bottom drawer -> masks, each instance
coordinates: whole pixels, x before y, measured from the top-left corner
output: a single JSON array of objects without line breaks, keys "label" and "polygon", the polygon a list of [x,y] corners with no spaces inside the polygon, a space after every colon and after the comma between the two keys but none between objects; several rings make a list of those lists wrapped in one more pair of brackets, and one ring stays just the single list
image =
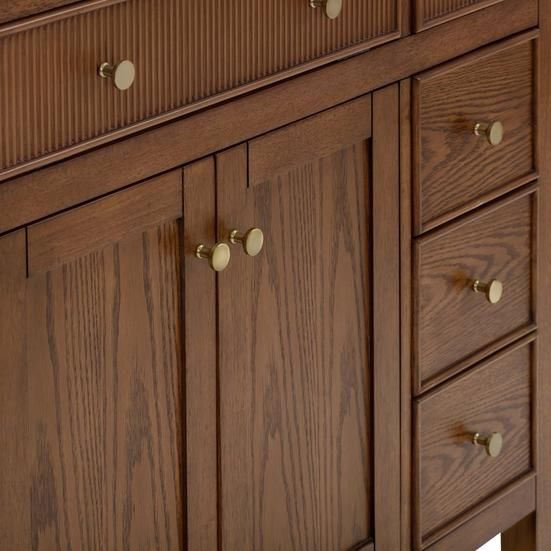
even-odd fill
[{"label": "bottom drawer", "polygon": [[[529,337],[490,358],[487,362],[418,399],[415,403],[416,441],[416,481],[417,499],[416,540],[418,548],[426,547],[463,520],[462,516],[513,481],[532,470],[532,379],[534,356],[534,337]],[[473,440],[476,433],[480,434],[477,445]]]}]

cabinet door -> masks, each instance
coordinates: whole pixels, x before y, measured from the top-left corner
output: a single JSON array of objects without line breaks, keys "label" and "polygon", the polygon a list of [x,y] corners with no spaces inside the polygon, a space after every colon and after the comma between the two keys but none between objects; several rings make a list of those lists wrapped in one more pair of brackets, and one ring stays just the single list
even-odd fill
[{"label": "cabinet door", "polygon": [[2,368],[0,399],[3,428],[0,467],[15,473],[14,478],[2,476],[2,496],[10,501],[0,509],[0,538],[5,549],[97,549],[181,549],[183,544],[182,422],[180,291],[181,171],[177,171],[36,224],[24,231],[0,239],[0,253],[8,255],[0,261],[0,301],[4,314],[0,325],[12,328],[0,335]]},{"label": "cabinet door", "polygon": [[[228,241],[230,231],[260,227],[264,234],[264,248],[256,257],[247,256],[240,246],[232,245],[230,266],[217,276],[187,254],[186,266],[186,299],[189,549],[258,550],[328,550],[370,549],[374,540],[378,551],[399,549],[399,454],[398,213],[397,92],[394,86],[272,132],[185,169],[187,252],[191,252],[202,235]],[[216,220],[216,227],[206,227],[204,220]],[[216,306],[206,302],[216,293]]]}]

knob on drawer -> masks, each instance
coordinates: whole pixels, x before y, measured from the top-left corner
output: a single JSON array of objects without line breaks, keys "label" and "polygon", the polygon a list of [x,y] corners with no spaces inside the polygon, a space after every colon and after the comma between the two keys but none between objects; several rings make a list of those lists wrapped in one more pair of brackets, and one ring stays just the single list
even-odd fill
[{"label": "knob on drawer", "polygon": [[98,74],[103,78],[111,78],[115,87],[119,90],[124,91],[131,87],[135,78],[135,68],[133,63],[128,60],[124,60],[114,65],[104,61],[98,68]]},{"label": "knob on drawer", "polygon": [[310,0],[310,6],[313,8],[323,8],[327,17],[331,19],[337,18],[340,14],[342,10],[343,0]]},{"label": "knob on drawer", "polygon": [[230,232],[229,240],[233,244],[240,244],[246,254],[253,257],[259,254],[263,248],[264,240],[264,236],[262,230],[256,227],[254,227],[245,232],[244,234],[235,229]]},{"label": "knob on drawer", "polygon": [[202,244],[198,245],[195,250],[195,256],[200,259],[208,260],[210,268],[217,272],[225,270],[229,264],[231,255],[229,246],[226,243],[220,242],[211,247],[206,246]]},{"label": "knob on drawer", "polygon": [[501,300],[503,293],[503,285],[499,280],[494,279],[487,283],[481,281],[477,279],[473,282],[472,287],[473,291],[477,293],[483,293],[486,297],[487,301],[493,304],[497,304]]},{"label": "knob on drawer", "polygon": [[489,435],[482,435],[479,433],[474,433],[472,441],[474,445],[475,445],[484,447],[489,457],[495,458],[499,456],[502,450],[503,446],[503,438],[501,434],[497,432],[494,432]]},{"label": "knob on drawer", "polygon": [[475,124],[474,129],[474,134],[477,136],[485,137],[488,143],[493,146],[496,146],[502,143],[504,136],[504,129],[503,124],[499,121],[493,121],[491,122],[480,122]]}]

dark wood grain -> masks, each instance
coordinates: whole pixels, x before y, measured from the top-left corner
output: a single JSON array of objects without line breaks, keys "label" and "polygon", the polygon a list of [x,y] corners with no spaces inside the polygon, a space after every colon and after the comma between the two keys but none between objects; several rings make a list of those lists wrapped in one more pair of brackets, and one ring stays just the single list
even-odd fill
[{"label": "dark wood grain", "polygon": [[30,274],[51,269],[77,257],[83,256],[94,250],[118,241],[130,232],[158,225],[162,222],[181,218],[182,212],[181,171],[174,171],[152,180],[41,222],[30,226],[28,230],[28,258]]},{"label": "dark wood grain", "polygon": [[[372,510],[373,488],[372,395],[370,292],[370,161],[368,141],[364,140],[313,160],[308,154],[303,163],[247,188],[247,160],[244,146],[227,152],[217,157],[219,234],[222,238],[231,227],[246,228],[255,223],[264,230],[266,242],[263,252],[252,260],[235,248],[231,268],[219,276],[221,546],[228,549],[307,549],[346,550],[373,537]],[[334,117],[340,136],[347,129],[357,135],[347,118]],[[318,136],[321,152],[325,151],[323,140],[333,140],[330,134]]]},{"label": "dark wood grain", "polygon": [[135,231],[113,244],[75,258],[50,271],[36,274],[27,281],[27,357],[30,386],[28,401],[20,406],[29,410],[30,434],[26,444],[29,455],[29,485],[32,546],[36,549],[180,549],[183,545],[182,438],[182,385],[180,311],[180,228],[178,220],[140,229],[139,221]]},{"label": "dark wood grain", "polygon": [[[448,535],[429,547],[427,551],[464,551],[468,549],[476,550],[496,535],[502,532],[502,551],[525,551],[524,545],[531,541],[532,537],[525,532],[521,539],[516,540],[513,547],[507,547],[508,534],[507,529],[524,516],[533,512],[536,506],[536,475],[529,475],[512,484],[505,490],[496,494],[485,508],[473,511],[470,519],[460,525]],[[533,551],[532,548],[526,548],[526,551]]]},{"label": "dark wood grain", "polygon": [[[477,213],[441,231],[415,241],[414,320],[415,326],[414,353],[418,391],[433,385],[447,375],[459,371],[495,350],[505,342],[533,328],[536,318],[533,301],[535,291],[533,282],[536,240],[535,239],[537,197],[533,187]],[[503,298],[498,304],[490,304],[483,295],[472,292],[472,283],[476,278],[485,281],[497,279],[504,284]]]},{"label": "dark wood grain", "polygon": [[77,2],[79,0],[19,0],[15,1],[11,0],[0,0],[0,23],[3,23],[32,15],[58,7]]},{"label": "dark wood grain", "polygon": [[[414,223],[417,234],[523,183],[535,174],[535,123],[533,106],[536,98],[534,86],[535,61],[533,36],[528,35],[529,40],[519,37],[423,74],[414,79],[414,141],[416,206]],[[474,135],[473,129],[476,122],[500,120],[506,129],[503,144],[492,148],[485,140]]]},{"label": "dark wood grain", "polygon": [[[19,231],[0,238],[0,334],[0,493],[1,497],[0,520],[0,544],[5,550],[32,549],[31,526],[31,518],[29,504],[29,412],[27,406],[29,399],[29,376],[26,359],[25,306],[26,262],[25,231]],[[44,516],[49,512],[45,509]]]},{"label": "dark wood grain", "polygon": [[[415,402],[417,464],[416,468],[418,505],[416,537],[418,546],[436,538],[445,525],[522,475],[528,474],[533,467],[531,423],[532,415],[532,384],[534,373],[532,341],[534,337],[530,337],[491,358],[488,362],[427,395]],[[490,433],[496,431],[502,433],[504,440],[503,452],[496,458],[489,458],[482,448],[473,445],[471,439],[475,432]]]},{"label": "dark wood grain", "polygon": [[536,551],[536,514],[532,514],[527,516],[515,525],[502,533],[502,551]]},{"label": "dark wood grain", "polygon": [[415,0],[416,28],[417,31],[423,30],[461,16],[471,13],[475,11],[495,4],[504,0]]},{"label": "dark wood grain", "polygon": [[186,421],[187,551],[210,551],[217,548],[218,534],[218,410],[217,323],[216,277],[206,262],[198,260],[193,253],[198,244],[212,245],[216,240],[215,160],[211,157],[185,167],[183,172],[184,186],[184,236],[183,249],[185,253],[184,263],[185,344]]}]

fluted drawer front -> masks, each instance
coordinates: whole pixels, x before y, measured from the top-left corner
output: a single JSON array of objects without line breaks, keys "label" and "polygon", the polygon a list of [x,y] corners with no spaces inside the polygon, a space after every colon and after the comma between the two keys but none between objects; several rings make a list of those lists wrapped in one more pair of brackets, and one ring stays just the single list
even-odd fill
[{"label": "fluted drawer front", "polygon": [[504,1],[502,0],[416,0],[416,27],[418,31],[444,22],[453,18],[468,14],[474,11]]},{"label": "fluted drawer front", "polygon": [[[0,100],[0,169],[6,169],[180,107],[320,58],[335,51],[396,36],[399,18],[399,0],[344,0],[343,11],[337,19],[329,20],[320,9],[311,9],[308,0],[139,0],[114,1],[70,8],[49,19],[0,31],[0,77],[2,84]],[[100,62],[114,62],[130,59],[136,66],[136,77],[133,87],[123,92],[115,89],[110,81],[96,75]]]}]

